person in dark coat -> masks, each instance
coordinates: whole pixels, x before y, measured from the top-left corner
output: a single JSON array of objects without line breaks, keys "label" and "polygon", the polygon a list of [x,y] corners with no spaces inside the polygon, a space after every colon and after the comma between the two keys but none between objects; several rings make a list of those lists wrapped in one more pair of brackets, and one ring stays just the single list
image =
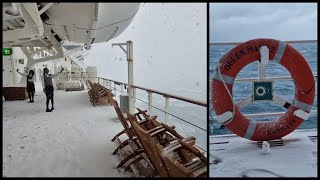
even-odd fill
[{"label": "person in dark coat", "polygon": [[23,73],[19,72],[19,69],[17,69],[17,72],[22,76],[23,76],[27,78],[26,82],[26,86],[28,94],[30,101],[27,103],[33,103],[34,101],[35,87],[34,83],[35,79],[35,74],[33,70],[30,70],[28,75],[28,73]]},{"label": "person in dark coat", "polygon": [[[54,99],[53,101],[54,93],[54,89],[53,85],[52,78],[57,77],[64,69],[63,67],[60,72],[56,74],[49,74],[49,69],[44,67],[42,80],[43,90],[46,95],[47,100],[46,101],[46,112],[52,112],[50,111],[54,110]],[[49,102],[51,99],[51,109],[49,109]]]}]

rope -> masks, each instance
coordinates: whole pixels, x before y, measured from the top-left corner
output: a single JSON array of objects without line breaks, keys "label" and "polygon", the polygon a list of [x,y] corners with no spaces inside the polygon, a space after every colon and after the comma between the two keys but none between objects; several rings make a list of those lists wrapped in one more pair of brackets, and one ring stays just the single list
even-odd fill
[{"label": "rope", "polygon": [[219,66],[222,66],[221,61],[222,61],[222,57],[219,61],[219,65],[217,67],[220,78],[221,79],[226,90],[231,100],[233,105],[233,109],[231,121],[227,122],[229,123],[224,123],[224,125],[228,124],[233,120],[235,113],[235,104],[232,96],[231,93],[228,88],[222,76],[221,71]]}]

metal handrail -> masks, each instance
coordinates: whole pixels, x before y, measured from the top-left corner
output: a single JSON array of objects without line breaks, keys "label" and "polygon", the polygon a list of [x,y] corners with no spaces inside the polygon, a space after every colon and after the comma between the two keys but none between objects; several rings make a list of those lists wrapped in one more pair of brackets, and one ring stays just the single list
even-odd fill
[{"label": "metal handrail", "polygon": [[[244,114],[244,116],[248,118],[256,117],[260,117],[275,116],[280,116],[286,113],[287,112],[276,112],[272,113],[265,113],[249,114]],[[314,113],[318,111],[316,110],[311,110],[310,113]]]},{"label": "metal handrail", "polygon": [[[249,118],[252,117],[256,117],[273,116],[280,116],[284,114],[286,112],[277,112],[273,113],[265,113],[249,114],[244,114],[244,116]],[[291,76],[278,76],[274,77],[268,77],[265,79],[270,80],[293,80]],[[257,78],[238,78],[240,79],[235,79],[235,81],[240,82],[244,82],[258,80]],[[312,113],[317,112],[317,110],[313,110],[311,111]],[[317,80],[317,75],[315,75],[314,76]],[[210,85],[212,81],[210,78]],[[211,120],[213,120],[212,117]],[[317,95],[317,90],[316,93]]]},{"label": "metal handrail", "polygon": [[[317,40],[298,40],[294,41],[283,41],[289,44],[300,43],[317,43]],[[242,43],[244,42],[229,42],[225,43],[209,43],[210,46],[215,46],[230,45],[237,45]]]},{"label": "metal handrail", "polygon": [[[207,103],[205,102],[193,99],[184,97],[171,94],[155,90],[147,88],[146,88],[140,86],[134,85],[131,87],[147,91],[148,92],[149,92],[161,95],[165,97],[166,97],[179,100],[193,104],[205,107],[207,107]],[[118,85],[124,84],[122,85],[129,86],[127,85],[129,84],[118,81],[108,79],[99,77],[97,78],[103,79],[108,81],[112,81]]]},{"label": "metal handrail", "polygon": [[[187,98],[166,93],[159,91],[154,90],[138,86],[131,86],[134,88],[140,89],[148,92],[149,93],[153,93],[163,95],[166,99],[171,98],[176,99],[201,106],[207,107],[207,104],[203,102]],[[114,86],[112,89],[111,84],[112,83],[106,85],[110,87],[106,87],[114,90],[122,93],[124,92],[122,88],[122,85],[129,86],[127,85],[129,84],[118,81],[108,79],[100,77],[79,77],[75,79],[97,79],[100,84],[104,86],[105,85],[103,81],[112,82],[114,83],[114,85],[119,85],[121,86],[121,90],[118,89]],[[164,111],[163,110],[152,105],[134,96],[134,99],[136,99],[151,106],[152,107],[166,114],[168,114],[186,123],[198,128],[199,129],[203,131],[207,131],[207,129],[199,126],[168,112]],[[199,145],[197,144],[195,144],[196,146],[205,152],[207,152],[207,150]],[[103,80],[101,84],[100,79]],[[116,94],[115,92],[115,96],[120,96]]]},{"label": "metal handrail", "polygon": [[[270,80],[293,80],[291,76],[276,76],[272,77],[268,77],[265,79]],[[250,81],[254,81],[259,79],[257,78],[238,78],[240,79],[235,79],[235,81],[239,82]],[[315,75],[313,76],[316,78],[319,76]],[[212,79],[210,79],[210,84],[212,81]]]},{"label": "metal handrail", "polygon": [[[189,103],[194,104],[200,106],[207,107],[207,103],[206,103],[196,100],[184,97],[178,96],[172,94],[166,93],[159,91],[134,85],[131,87],[143,90],[149,93],[153,93],[161,95],[167,99],[170,98],[180,100]],[[159,110],[167,115],[167,114],[172,116],[182,121],[200,129],[201,130],[206,131],[206,129],[190,122],[175,115],[170,113],[165,110],[163,110],[154,106],[150,103],[150,105],[149,103],[138,98],[134,95],[134,99],[138,100],[158,110]],[[129,86],[127,85],[129,84],[118,81],[108,79],[100,77],[96,77],[98,78],[98,82],[100,82],[100,78],[101,79],[105,81],[113,82],[115,86],[116,85],[120,85],[121,86],[121,90],[120,90],[115,87],[112,88],[117,91],[124,93],[121,85]],[[111,82],[109,85],[111,89]],[[167,107],[167,102],[166,105]]]},{"label": "metal handrail", "polygon": [[[150,104],[151,107],[156,109],[166,114],[168,114],[177,119],[195,127],[203,131],[207,131],[207,129],[206,129],[188,121],[171,113],[165,111],[157,107]],[[164,95],[168,95],[167,93],[163,93],[159,91],[152,90],[150,89],[137,86],[132,86],[135,88],[141,89],[147,91],[148,93],[152,91],[154,93],[163,95],[164,97],[168,98],[168,97]],[[119,85],[127,85],[128,84],[108,79],[99,77],[97,77],[100,84],[100,79],[105,80],[110,82],[114,82],[114,84]],[[185,99],[190,100],[190,99],[178,96],[172,95],[171,97],[175,99],[178,99],[175,97],[182,98],[178,100],[181,100],[190,103],[194,104],[199,105],[197,102],[193,103],[193,101],[185,101]],[[122,88],[120,89],[115,88],[117,87],[111,87],[111,84],[109,84],[110,88],[114,89],[112,90],[118,91],[122,93],[124,93]],[[207,152],[207,149],[204,148],[197,144],[195,144],[196,146],[202,150],[202,151]],[[134,99],[138,100],[144,103],[149,105],[149,103],[140,99],[141,98],[134,97]],[[119,95],[115,94],[115,96],[121,96]],[[128,94],[127,92],[126,94]],[[134,107],[136,107],[135,105]],[[102,84],[103,86],[103,83]]]}]

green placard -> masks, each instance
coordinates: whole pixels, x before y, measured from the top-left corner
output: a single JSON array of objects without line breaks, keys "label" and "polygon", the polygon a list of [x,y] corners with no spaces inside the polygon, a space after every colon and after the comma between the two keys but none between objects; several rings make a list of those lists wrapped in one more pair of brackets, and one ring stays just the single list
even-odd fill
[{"label": "green placard", "polygon": [[272,101],[273,99],[273,82],[271,81],[253,81],[253,100],[256,101]]},{"label": "green placard", "polygon": [[2,52],[3,56],[8,56],[12,55],[12,48],[3,48]]}]

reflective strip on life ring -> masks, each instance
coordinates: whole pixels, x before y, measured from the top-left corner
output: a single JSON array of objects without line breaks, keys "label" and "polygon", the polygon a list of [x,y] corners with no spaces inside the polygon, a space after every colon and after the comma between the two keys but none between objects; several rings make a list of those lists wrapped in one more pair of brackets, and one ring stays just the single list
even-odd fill
[{"label": "reflective strip on life ring", "polygon": [[[303,56],[294,48],[284,42],[272,39],[255,39],[243,43],[235,47],[222,57],[219,64],[215,69],[215,73],[211,83],[212,94],[211,92],[213,107],[217,115],[223,114],[228,111],[233,112],[233,103],[222,81],[223,78],[231,94],[234,80],[241,69],[247,65],[260,59],[260,55],[259,51],[261,46],[268,46],[270,61],[277,62],[286,68],[292,77],[295,87],[295,95],[292,103],[288,102],[283,103],[288,110],[286,113],[279,118],[268,122],[252,122],[241,113],[237,107],[235,107],[233,119],[224,126],[239,136],[256,141],[266,141],[280,138],[294,131],[303,121],[302,115],[299,117],[294,114],[300,114],[294,112],[297,110],[302,110],[306,112],[310,112],[314,100],[315,92],[315,80],[309,65]],[[220,68],[222,79],[219,75],[217,68]],[[303,117],[307,117],[305,114]]]}]

